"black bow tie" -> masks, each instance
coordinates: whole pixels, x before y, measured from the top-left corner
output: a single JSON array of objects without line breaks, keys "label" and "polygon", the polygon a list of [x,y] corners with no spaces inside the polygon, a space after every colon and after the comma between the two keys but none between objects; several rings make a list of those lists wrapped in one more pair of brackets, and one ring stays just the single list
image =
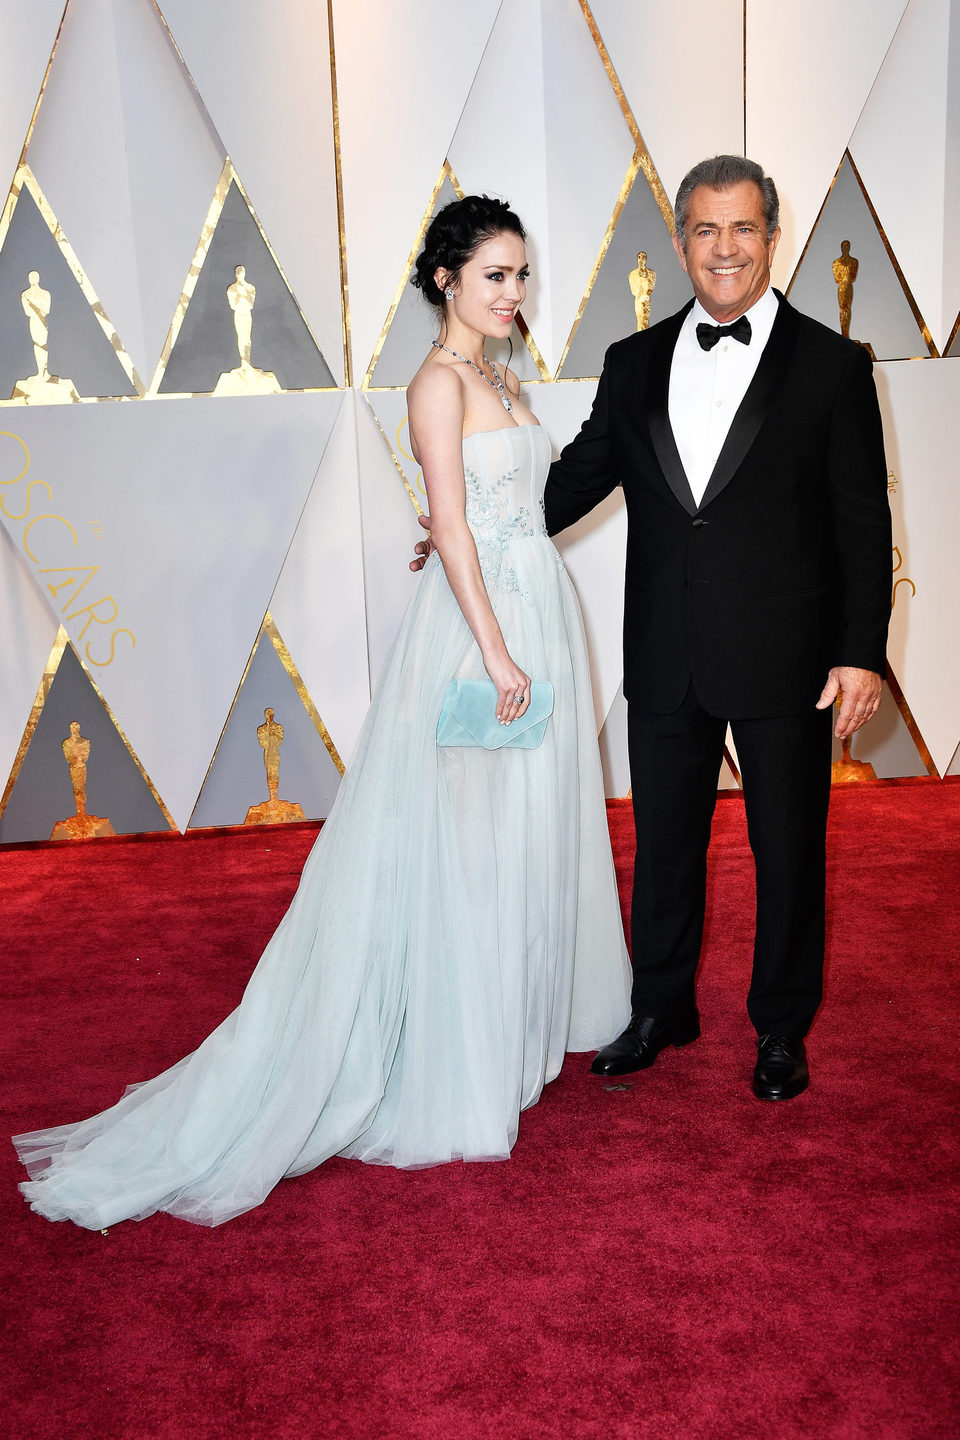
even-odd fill
[{"label": "black bow tie", "polygon": [[728,326],[722,326],[705,323],[699,323],[696,327],[696,334],[699,345],[704,351],[708,352],[724,337],[729,336],[745,345],[749,345],[751,338],[751,326],[749,320],[746,316],[742,316]]}]

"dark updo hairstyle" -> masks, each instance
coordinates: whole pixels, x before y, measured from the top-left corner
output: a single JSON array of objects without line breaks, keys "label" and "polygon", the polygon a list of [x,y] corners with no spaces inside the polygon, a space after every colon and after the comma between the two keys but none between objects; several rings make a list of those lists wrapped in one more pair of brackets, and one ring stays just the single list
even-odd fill
[{"label": "dark updo hairstyle", "polygon": [[427,230],[423,248],[417,258],[411,283],[420,289],[428,303],[443,314],[445,299],[434,278],[437,269],[442,268],[448,272],[447,285],[456,284],[462,269],[482,244],[503,232],[511,232],[524,239],[526,233],[519,218],[504,201],[481,195],[450,202],[437,213]]}]

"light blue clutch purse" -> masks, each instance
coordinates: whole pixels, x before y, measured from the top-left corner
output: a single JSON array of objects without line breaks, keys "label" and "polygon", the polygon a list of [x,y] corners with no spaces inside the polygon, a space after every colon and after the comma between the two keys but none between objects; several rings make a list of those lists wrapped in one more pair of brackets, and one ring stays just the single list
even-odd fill
[{"label": "light blue clutch purse", "polygon": [[471,746],[494,750],[502,748],[536,748],[543,740],[547,723],[554,706],[554,691],[550,682],[532,682],[530,702],[525,713],[507,725],[501,725],[496,717],[497,689],[490,679],[453,679],[447,688],[437,727],[437,743],[441,746]]}]

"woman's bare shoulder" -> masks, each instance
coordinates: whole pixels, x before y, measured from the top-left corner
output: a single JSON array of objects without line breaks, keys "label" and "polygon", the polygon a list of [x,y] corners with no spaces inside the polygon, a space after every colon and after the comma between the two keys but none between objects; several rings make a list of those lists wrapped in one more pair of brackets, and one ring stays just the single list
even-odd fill
[{"label": "woman's bare shoulder", "polygon": [[432,449],[438,441],[459,446],[462,433],[466,406],[463,385],[459,376],[450,366],[426,360],[407,387],[407,411],[411,444],[419,464],[424,464],[425,455],[421,450],[421,445],[428,445]]},{"label": "woman's bare shoulder", "polygon": [[462,383],[459,375],[452,366],[428,357],[423,363],[410,382],[407,388],[408,406],[411,401],[421,404],[446,404],[462,402]]}]

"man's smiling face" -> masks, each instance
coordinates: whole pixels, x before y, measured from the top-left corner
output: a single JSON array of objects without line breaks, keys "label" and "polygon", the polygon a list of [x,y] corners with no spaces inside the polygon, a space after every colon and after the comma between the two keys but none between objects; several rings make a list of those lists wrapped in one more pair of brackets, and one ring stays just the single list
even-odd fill
[{"label": "man's smiling face", "polygon": [[683,268],[689,275],[697,299],[710,316],[720,324],[727,324],[750,308],[770,285],[770,268],[780,235],[779,227],[767,240],[762,192],[752,181],[742,181],[724,190],[716,190],[704,185],[694,189],[690,197],[687,214],[685,247],[681,247],[676,235],[673,242]]}]

